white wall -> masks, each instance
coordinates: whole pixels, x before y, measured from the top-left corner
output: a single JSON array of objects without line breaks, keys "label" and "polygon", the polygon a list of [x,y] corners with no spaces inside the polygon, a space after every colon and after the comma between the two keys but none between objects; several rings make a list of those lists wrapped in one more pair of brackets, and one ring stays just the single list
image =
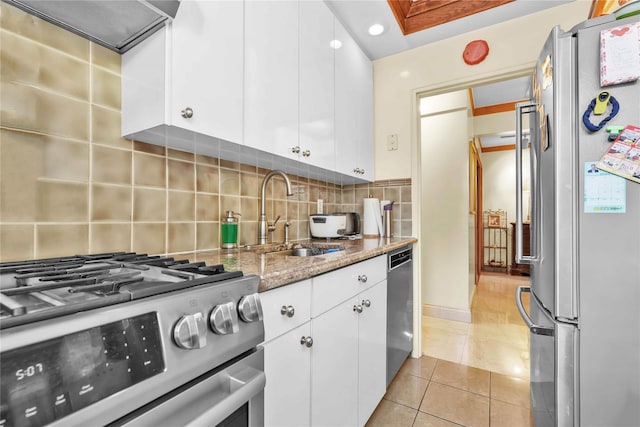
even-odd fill
[{"label": "white wall", "polygon": [[420,243],[421,247],[422,277],[422,302],[426,304],[466,312],[469,308],[469,229],[468,208],[469,204],[468,151],[469,138],[468,131],[468,98],[455,93],[445,98],[439,97],[434,105],[441,105],[449,111],[421,118],[421,164],[422,170],[420,202],[422,214]]},{"label": "white wall", "polygon": [[[538,55],[552,27],[557,24],[566,30],[587,18],[591,0],[578,0],[557,7],[410,50],[374,61],[375,149],[375,180],[406,178],[411,177],[412,153],[412,142],[417,141],[419,137],[412,125],[417,113],[415,94],[417,90],[435,90],[474,80],[491,80],[501,76],[511,76],[533,68]],[[490,47],[490,53],[484,62],[474,66],[465,65],[461,57],[466,43],[476,39],[485,39]],[[386,151],[386,136],[390,134],[398,134],[399,147],[398,151]]]},{"label": "white wall", "polygon": [[[515,222],[516,209],[515,168],[515,150],[481,153],[481,159],[483,166],[483,210],[496,210],[501,209],[507,211],[507,224],[509,228],[507,241],[511,242],[511,222]],[[529,189],[529,148],[523,151],[523,186]],[[529,206],[528,193],[523,196],[524,219],[527,215],[527,210]],[[514,248],[509,248],[507,259],[511,260],[511,252]]]}]

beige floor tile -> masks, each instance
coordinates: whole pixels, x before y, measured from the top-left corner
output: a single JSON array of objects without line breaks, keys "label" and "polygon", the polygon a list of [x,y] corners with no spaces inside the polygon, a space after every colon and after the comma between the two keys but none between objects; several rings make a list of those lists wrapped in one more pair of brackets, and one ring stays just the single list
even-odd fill
[{"label": "beige floor tile", "polygon": [[469,323],[455,321],[433,317],[427,316],[423,316],[423,321],[422,325],[423,329],[427,328],[455,334],[465,334],[468,332],[470,325]]},{"label": "beige floor tile", "polygon": [[419,358],[409,357],[402,366],[397,375],[412,375],[420,377],[426,379],[430,379],[432,375],[436,365],[436,359],[432,357],[427,356],[423,356]]},{"label": "beige floor tile", "polygon": [[486,396],[490,396],[490,372],[480,369],[443,360],[439,360],[432,376],[431,381],[437,382],[443,384]]},{"label": "beige floor tile", "polygon": [[492,400],[494,399],[524,407],[530,407],[530,382],[525,378],[504,375],[493,372],[491,374],[491,392],[490,396]]},{"label": "beige floor tile", "polygon": [[529,378],[529,350],[528,346],[523,346],[513,345],[500,340],[492,339],[481,339],[469,337],[466,342],[466,345],[462,354],[461,363],[483,369],[507,375],[517,376],[525,378]]},{"label": "beige floor tile", "polygon": [[491,400],[490,419],[491,427],[533,427],[534,425],[533,418],[530,409],[502,402],[493,399]]},{"label": "beige floor tile", "polygon": [[480,426],[489,427],[489,398],[452,387],[437,383],[431,381],[419,410],[443,419],[470,427]]},{"label": "beige floor tile", "polygon": [[428,385],[428,380],[411,375],[397,375],[390,385],[385,397],[386,399],[418,410]]},{"label": "beige floor tile", "polygon": [[448,333],[444,331],[431,330],[423,328],[423,332],[422,351],[423,355],[451,361],[457,363],[461,362],[464,349],[467,338],[466,334],[464,335]]},{"label": "beige floor tile", "polygon": [[456,427],[460,425],[448,421],[422,412],[418,412],[417,416],[413,425],[413,427]]},{"label": "beige floor tile", "polygon": [[417,409],[412,409],[402,405],[383,399],[378,406],[366,424],[366,427],[386,427],[391,426],[404,427],[402,426],[410,427],[412,426],[417,413]]}]

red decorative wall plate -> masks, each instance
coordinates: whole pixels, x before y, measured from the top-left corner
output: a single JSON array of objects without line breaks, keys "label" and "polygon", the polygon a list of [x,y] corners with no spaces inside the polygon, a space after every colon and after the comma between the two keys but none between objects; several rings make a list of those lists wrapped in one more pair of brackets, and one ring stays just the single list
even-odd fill
[{"label": "red decorative wall plate", "polygon": [[487,56],[489,52],[489,47],[488,43],[484,40],[475,40],[470,42],[466,45],[465,49],[462,55],[465,63],[469,65],[474,65],[478,64],[484,60]]}]

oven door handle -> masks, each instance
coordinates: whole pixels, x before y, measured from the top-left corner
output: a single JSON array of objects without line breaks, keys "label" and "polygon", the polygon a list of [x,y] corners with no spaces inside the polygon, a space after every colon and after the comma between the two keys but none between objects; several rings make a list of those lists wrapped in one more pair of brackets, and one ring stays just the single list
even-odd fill
[{"label": "oven door handle", "polygon": [[217,425],[256,395],[263,391],[266,383],[266,377],[264,372],[251,367],[246,367],[241,370],[228,376],[229,394],[219,401],[212,404],[211,408],[201,414],[184,426],[189,427],[213,426]]}]

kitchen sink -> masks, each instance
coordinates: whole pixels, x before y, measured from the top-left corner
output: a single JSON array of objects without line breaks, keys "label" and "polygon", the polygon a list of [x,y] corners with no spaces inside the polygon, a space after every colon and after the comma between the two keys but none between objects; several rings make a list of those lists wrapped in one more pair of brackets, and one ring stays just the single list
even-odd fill
[{"label": "kitchen sink", "polygon": [[289,256],[304,257],[315,256],[342,251],[345,249],[341,246],[308,246],[306,247],[295,247],[291,249],[275,251],[267,253],[270,255],[276,255]]}]

